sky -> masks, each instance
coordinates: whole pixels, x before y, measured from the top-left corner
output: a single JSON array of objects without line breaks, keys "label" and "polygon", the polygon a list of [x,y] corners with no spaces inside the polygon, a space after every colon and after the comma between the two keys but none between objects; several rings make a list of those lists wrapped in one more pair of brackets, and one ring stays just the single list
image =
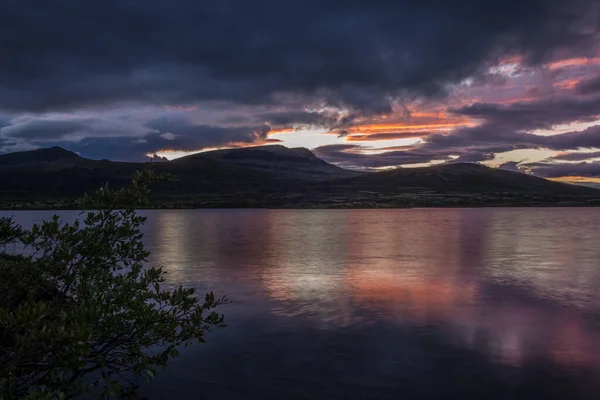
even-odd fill
[{"label": "sky", "polygon": [[596,0],[516,0],[494,1],[464,0],[301,0],[147,0],[143,2],[127,0],[19,0],[0,3],[0,154],[59,145],[88,158],[143,162],[153,156],[171,158],[209,149],[270,144],[306,147],[325,160],[350,169],[373,170],[470,161],[576,183],[600,183],[600,2]]}]

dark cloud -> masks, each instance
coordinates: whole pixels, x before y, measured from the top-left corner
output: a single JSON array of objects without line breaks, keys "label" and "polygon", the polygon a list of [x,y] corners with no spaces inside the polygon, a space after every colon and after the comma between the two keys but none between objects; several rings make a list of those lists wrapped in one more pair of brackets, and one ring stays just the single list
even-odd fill
[{"label": "dark cloud", "polygon": [[141,161],[146,159],[145,154],[167,149],[174,150],[194,150],[210,147],[268,141],[267,134],[270,129],[268,125],[225,127],[197,124],[182,116],[165,115],[142,124],[138,121],[131,121],[127,118],[89,118],[67,119],[33,118],[19,121],[0,128],[0,149],[9,150],[19,143],[27,143],[31,146],[42,147],[59,145],[74,151],[80,152],[83,156],[96,159],[109,158],[115,160]]},{"label": "dark cloud", "polygon": [[154,154],[150,157],[150,161],[153,162],[166,162],[169,160],[165,157],[163,157],[156,155],[158,154]]},{"label": "dark cloud", "polygon": [[11,117],[0,115],[0,129],[6,126],[12,125],[11,124],[12,117]]},{"label": "dark cloud", "polygon": [[195,125],[184,120],[174,119],[154,120],[152,126],[160,133],[153,133],[140,137],[123,136],[109,137],[87,137],[77,141],[70,141],[36,142],[41,147],[45,147],[57,145],[79,153],[84,157],[94,159],[104,159],[108,153],[111,160],[122,161],[148,161],[146,154],[153,154],[159,150],[197,150],[209,147],[224,146],[234,143],[236,144],[251,143],[262,140],[267,142],[266,135],[269,129],[267,126],[226,128],[204,125]]},{"label": "dark cloud", "polygon": [[262,120],[266,123],[281,126],[323,126],[330,127],[340,123],[343,118],[338,113],[330,112],[318,112],[296,111],[280,111],[260,114],[257,118]]},{"label": "dark cloud", "polygon": [[426,163],[435,160],[444,160],[448,159],[448,155],[438,154],[433,154],[416,150],[387,151],[375,154],[366,154],[362,152],[367,149],[363,146],[346,144],[340,144],[338,145],[327,145],[318,147],[313,150],[314,154],[327,161],[335,164],[341,167],[352,169],[367,169],[398,166],[404,164],[413,164]]},{"label": "dark cloud", "polygon": [[[39,142],[36,144],[40,147],[58,146],[77,153],[83,157],[97,160],[104,159],[109,159],[112,161],[123,161],[142,162],[150,160],[145,155],[146,152],[152,153],[157,149],[152,149],[152,144],[148,141],[125,136],[121,137],[116,137],[100,138],[96,137],[88,138],[84,138],[76,142],[68,141]],[[151,141],[155,144],[160,144],[160,141]]]},{"label": "dark cloud", "polygon": [[578,93],[586,95],[589,94],[596,94],[600,92],[600,76],[598,76],[593,78],[584,80],[578,83],[575,88]]},{"label": "dark cloud", "polygon": [[600,148],[600,125],[596,125],[581,131],[570,132],[548,136],[540,136],[541,138],[540,142],[542,147],[558,150],[573,150],[583,148]]},{"label": "dark cloud", "polygon": [[[427,162],[434,160],[478,162],[488,160],[496,153],[515,149],[536,148],[567,150],[599,147],[598,128],[547,137],[534,135],[529,132],[575,121],[592,121],[600,117],[599,78],[580,82],[571,95],[509,104],[478,103],[449,110],[453,113],[482,120],[481,126],[458,129],[446,135],[423,132],[380,132],[366,136],[350,128],[376,120],[370,116],[397,113],[406,104],[432,104],[467,77],[477,84],[500,81],[507,78],[490,72],[490,66],[509,56],[519,55],[524,73],[531,66],[575,56],[594,56],[598,53],[600,10],[596,0],[507,0],[499,3],[474,0],[388,0],[369,2],[359,0],[241,1],[148,0],[140,3],[117,0],[63,1],[21,0],[0,3],[0,37],[3,61],[0,65],[0,110],[16,117],[0,118],[0,149],[59,144],[92,158],[140,160],[160,149],[189,150],[240,143],[266,142],[270,127],[323,127],[350,141],[423,137],[424,143],[412,147],[368,155],[353,145],[323,146],[316,153],[342,166],[370,168]],[[114,110],[141,110],[140,105],[193,105],[199,106],[194,121],[182,117],[168,116],[129,115],[122,118]],[[86,110],[69,116],[55,111]],[[218,114],[228,116],[211,118],[211,111],[221,107]],[[96,107],[110,107],[110,111],[87,110]],[[535,94],[552,96],[553,91]]]},{"label": "dark cloud", "polygon": [[591,152],[571,153],[566,153],[562,154],[552,157],[552,160],[569,161],[581,161],[596,158],[600,158],[600,150],[595,152]]},{"label": "dark cloud", "polygon": [[127,103],[178,104],[209,100],[223,100],[246,103],[280,103],[282,99],[293,97],[356,110],[362,113],[389,113],[391,101],[399,96],[427,95],[434,96],[443,93],[448,83],[456,83],[469,76],[485,75],[488,66],[503,56],[522,54],[526,64],[536,64],[559,56],[592,55],[596,50],[598,15],[595,0],[506,0],[502,2],[487,2],[475,0],[364,1],[360,0],[249,1],[241,0],[201,1],[196,0],[127,2],[116,0],[75,2],[67,1],[22,0],[1,2],[0,7],[0,36],[2,40],[2,62],[0,66],[0,109],[35,111],[60,110]]},{"label": "dark cloud", "polygon": [[[166,147],[175,150],[197,149],[206,147],[222,145],[239,142],[244,143],[251,143],[258,140],[265,140],[270,129],[269,125],[262,125],[250,127],[246,126],[242,127],[223,127],[195,124],[183,117],[161,117],[147,123],[148,128],[159,131],[157,134],[149,135],[143,137],[149,147],[154,147],[154,151]],[[161,146],[156,142],[161,142]]]},{"label": "dark cloud", "polygon": [[55,120],[47,119],[32,119],[17,124],[0,127],[0,136],[24,139],[43,140],[54,139],[59,139],[78,132],[84,132],[89,129],[92,119]]},{"label": "dark cloud", "polygon": [[[595,158],[600,158],[600,150],[595,152],[569,153],[561,154],[541,162],[521,164],[520,168],[529,170],[533,173],[540,176],[547,177],[579,176],[590,177],[600,177],[600,162],[596,161],[583,161],[585,160],[591,160]],[[578,163],[564,161],[582,161]]]},{"label": "dark cloud", "polygon": [[521,130],[540,129],[548,129],[557,124],[579,121],[588,122],[597,120],[600,115],[600,96],[590,98],[562,97],[523,102],[518,102],[506,105],[493,103],[477,103],[467,106],[455,108],[450,108],[450,112],[457,114],[485,120],[489,124],[494,126]]},{"label": "dark cloud", "polygon": [[419,138],[427,136],[433,134],[432,132],[416,131],[399,131],[397,132],[382,132],[366,134],[358,134],[346,135],[347,141],[372,141],[389,140],[398,139],[415,138]]},{"label": "dark cloud", "polygon": [[524,166],[532,170],[537,175],[550,178],[554,177],[575,176],[596,177],[600,177],[600,162],[582,162],[577,164],[569,163],[535,163],[525,164]]},{"label": "dark cloud", "polygon": [[537,149],[542,148],[554,150],[576,150],[582,148],[600,148],[600,125],[594,126],[581,131],[569,132],[547,136],[528,133],[492,124],[485,124],[475,127],[458,129],[448,135],[437,134],[428,136],[425,143],[420,148],[431,151],[438,150],[448,152],[454,151],[458,152],[478,149],[485,152],[497,153],[520,149]]},{"label": "dark cloud", "polygon": [[538,147],[532,142],[538,139],[533,135],[491,125],[485,124],[471,128],[461,128],[456,130],[449,134],[434,134],[427,137],[425,142],[421,147],[428,149],[430,151],[450,151],[461,152],[480,149],[485,149],[486,152],[503,152],[523,148]]}]

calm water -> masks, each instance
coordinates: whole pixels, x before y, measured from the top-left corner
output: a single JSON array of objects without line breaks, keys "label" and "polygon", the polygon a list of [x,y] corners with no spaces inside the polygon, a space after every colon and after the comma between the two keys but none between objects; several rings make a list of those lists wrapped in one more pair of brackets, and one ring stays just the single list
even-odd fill
[{"label": "calm water", "polygon": [[[209,333],[208,344],[186,349],[174,364],[141,392],[150,399],[393,399],[408,398],[555,399],[600,398],[600,209],[543,209],[306,210],[171,210],[145,212],[150,217],[146,227],[146,241],[155,264],[166,267],[169,284],[182,284],[227,295],[235,302],[222,308],[230,327]],[[47,212],[20,212],[16,219],[26,224],[51,214]]]}]

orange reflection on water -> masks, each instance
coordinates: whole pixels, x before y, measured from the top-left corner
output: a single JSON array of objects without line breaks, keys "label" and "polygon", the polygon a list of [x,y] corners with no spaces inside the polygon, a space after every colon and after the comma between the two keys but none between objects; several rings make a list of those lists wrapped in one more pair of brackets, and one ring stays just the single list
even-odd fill
[{"label": "orange reflection on water", "polygon": [[391,309],[398,309],[403,316],[407,315],[416,320],[423,322],[441,318],[452,318],[456,309],[464,305],[472,304],[477,291],[473,285],[458,285],[452,282],[418,279],[389,271],[362,270],[360,266],[349,269],[345,279],[350,294],[355,302],[378,305],[383,302],[388,303]]},{"label": "orange reflection on water", "polygon": [[552,333],[548,350],[549,353],[557,363],[566,367],[585,367],[600,368],[600,349],[598,345],[600,342],[600,335],[597,331],[593,331],[588,329],[581,328],[590,322],[589,315],[587,318],[580,312],[576,310],[566,310],[560,313],[554,321],[555,329]]}]

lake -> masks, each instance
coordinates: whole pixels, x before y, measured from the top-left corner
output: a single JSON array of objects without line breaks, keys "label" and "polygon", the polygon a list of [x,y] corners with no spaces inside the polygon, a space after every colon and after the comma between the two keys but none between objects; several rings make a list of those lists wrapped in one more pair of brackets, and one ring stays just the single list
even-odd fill
[{"label": "lake", "polygon": [[[234,303],[222,307],[229,326],[207,334],[207,344],[187,348],[173,364],[140,392],[149,399],[514,399],[591,399],[600,396],[600,208],[500,208],[488,209],[311,210],[168,210],[146,211],[145,241],[152,252],[151,262],[166,269],[168,285],[184,285],[227,295]],[[53,214],[46,211],[24,212],[1,211],[0,215],[13,215],[25,225]],[[59,212],[70,220],[75,212]]]}]

